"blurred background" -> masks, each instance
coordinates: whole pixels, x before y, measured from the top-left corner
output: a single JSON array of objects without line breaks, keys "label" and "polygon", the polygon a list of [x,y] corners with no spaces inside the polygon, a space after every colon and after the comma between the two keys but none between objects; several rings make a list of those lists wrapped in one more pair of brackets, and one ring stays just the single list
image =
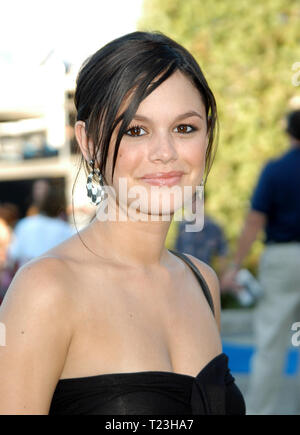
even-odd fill
[{"label": "blurred background", "polygon": [[[20,265],[48,247],[51,241],[41,238],[35,239],[33,227],[49,225],[52,242],[62,240],[75,232],[73,214],[78,230],[89,222],[95,212],[86,199],[86,178],[83,169],[78,173],[80,158],[74,137],[75,108],[73,101],[76,77],[79,67],[87,57],[107,42],[123,34],[136,30],[159,30],[185,46],[197,59],[216,97],[219,112],[220,128],[218,151],[205,188],[207,199],[205,210],[219,229],[218,240],[210,256],[210,262],[220,273],[236,244],[259,173],[269,159],[280,155],[287,148],[284,130],[285,114],[292,109],[300,109],[300,4],[298,0],[207,0],[113,0],[57,1],[11,0],[0,2],[1,25],[0,32],[0,275],[1,290],[0,303],[13,276]],[[231,293],[222,294],[222,334],[224,350],[229,356],[231,369],[241,389],[246,393],[251,357],[256,349],[252,331],[255,300],[245,305]],[[298,371],[298,350],[291,346],[287,350],[283,389],[284,402],[279,405],[281,412],[292,413],[289,399]],[[263,247],[262,238],[256,240],[245,262],[245,267],[256,277],[258,263]],[[166,243],[169,248],[174,248],[180,234],[179,222],[172,222]],[[51,200],[57,204],[55,211],[46,210],[44,203]],[[39,219],[41,209],[49,221]],[[29,226],[27,217],[35,218]],[[22,238],[26,248],[19,246]]]}]

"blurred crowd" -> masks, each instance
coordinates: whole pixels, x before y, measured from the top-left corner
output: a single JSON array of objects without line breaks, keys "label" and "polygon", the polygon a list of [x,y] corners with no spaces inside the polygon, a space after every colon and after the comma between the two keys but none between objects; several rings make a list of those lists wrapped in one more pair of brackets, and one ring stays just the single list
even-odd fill
[{"label": "blurred crowd", "polygon": [[24,217],[20,217],[20,210],[16,204],[10,203],[0,203],[0,305],[17,270],[28,261],[42,254],[74,234],[74,228],[69,224],[64,189],[51,184],[50,180],[40,179],[33,183],[31,198]]}]

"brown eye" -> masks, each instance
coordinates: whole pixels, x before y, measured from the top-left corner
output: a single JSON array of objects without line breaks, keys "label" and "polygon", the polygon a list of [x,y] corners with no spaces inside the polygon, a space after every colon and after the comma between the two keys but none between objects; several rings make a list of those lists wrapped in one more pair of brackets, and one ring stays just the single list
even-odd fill
[{"label": "brown eye", "polygon": [[[138,126],[133,126],[127,130],[126,134],[133,137],[137,137],[141,136],[145,134],[145,131],[144,129]],[[143,131],[144,133],[142,133]]]},{"label": "brown eye", "polygon": [[188,125],[179,125],[177,128],[178,132],[180,133],[187,134],[185,133],[190,133],[195,130],[194,129],[192,126]]}]

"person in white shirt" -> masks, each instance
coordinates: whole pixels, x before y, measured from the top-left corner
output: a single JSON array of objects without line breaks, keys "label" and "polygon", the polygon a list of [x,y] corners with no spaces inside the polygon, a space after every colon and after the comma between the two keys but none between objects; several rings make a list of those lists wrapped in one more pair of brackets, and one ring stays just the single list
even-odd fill
[{"label": "person in white shirt", "polygon": [[40,201],[38,214],[31,216],[27,216],[19,221],[16,225],[14,230],[13,239],[8,252],[10,262],[21,266],[32,259],[41,255],[45,252],[62,242],[73,235],[75,231],[70,224],[59,217],[64,208],[64,195],[59,189],[52,187]]}]

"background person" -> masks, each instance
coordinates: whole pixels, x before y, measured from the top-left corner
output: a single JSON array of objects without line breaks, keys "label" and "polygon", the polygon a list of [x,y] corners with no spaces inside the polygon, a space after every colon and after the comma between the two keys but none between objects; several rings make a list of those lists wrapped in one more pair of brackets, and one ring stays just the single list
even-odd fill
[{"label": "background person", "polygon": [[17,270],[17,266],[11,263],[9,259],[9,248],[12,241],[12,236],[13,230],[15,226],[19,219],[20,213],[18,206],[15,204],[6,202],[7,203],[0,203],[0,258],[1,256],[0,263],[0,305],[10,284]]},{"label": "background person", "polygon": [[49,191],[51,187],[51,186],[50,182],[46,179],[39,179],[33,182],[31,196],[30,200],[30,204],[26,212],[26,216],[30,216],[38,214],[40,210],[39,211],[40,203],[44,201],[43,200]]},{"label": "background person", "polygon": [[5,203],[0,203],[0,218],[2,218],[8,224],[11,229],[13,229],[20,218],[20,212],[19,207],[15,204],[8,202],[3,202]]},{"label": "background person", "polygon": [[19,221],[16,225],[14,230],[12,243],[9,249],[9,258],[10,262],[16,264],[18,268],[30,260],[42,254],[65,240],[73,235],[74,231],[70,224],[60,218],[61,213],[65,210],[65,201],[64,192],[60,189],[52,187],[44,191],[44,196],[39,198],[38,205],[38,213],[31,216],[27,216]]},{"label": "background person", "polygon": [[286,132],[288,136],[289,148],[282,156],[267,163],[261,173],[251,201],[251,208],[246,219],[243,231],[238,242],[238,246],[233,263],[224,275],[221,284],[223,288],[238,288],[235,281],[236,275],[252,244],[261,230],[265,230],[265,249],[261,257],[259,267],[259,278],[263,291],[263,297],[258,301],[254,321],[254,329],[257,348],[252,361],[249,393],[247,397],[247,409],[249,414],[272,414],[276,412],[276,407],[290,335],[291,327],[294,322],[298,320],[296,314],[300,306],[300,110],[288,113]]},{"label": "background person", "polygon": [[186,224],[193,224],[194,221],[186,221],[184,220],[179,223],[178,232],[175,245],[176,251],[190,254],[211,266],[214,265],[216,271],[220,276],[224,272],[228,250],[227,242],[225,238],[224,233],[220,225],[209,215],[205,214],[204,219],[204,226],[201,231],[193,232],[186,232]]},{"label": "background person", "polygon": [[11,241],[11,229],[5,220],[0,217],[0,305],[4,297],[6,291],[11,281],[11,275],[9,274],[7,261],[8,253],[8,248]]}]

